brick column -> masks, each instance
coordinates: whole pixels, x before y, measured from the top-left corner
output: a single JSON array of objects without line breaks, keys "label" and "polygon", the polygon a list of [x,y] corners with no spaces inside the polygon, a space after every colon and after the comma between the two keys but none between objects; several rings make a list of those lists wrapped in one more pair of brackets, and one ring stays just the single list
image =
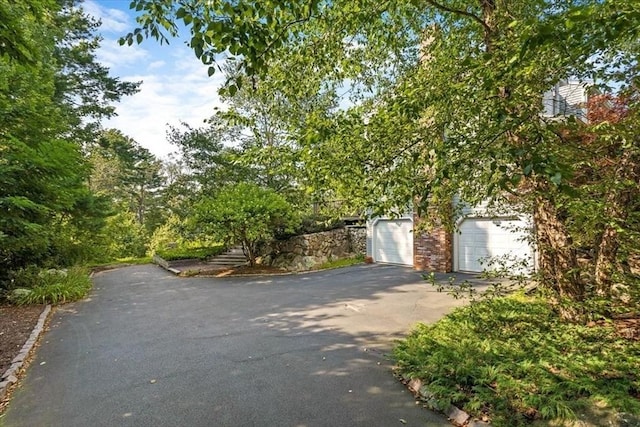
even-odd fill
[{"label": "brick column", "polygon": [[[421,231],[416,231],[419,227],[421,219],[418,215],[414,213],[414,269],[432,272],[451,272],[453,267],[452,257],[453,247],[452,233],[446,231],[438,219],[433,218],[434,225]],[[435,211],[429,213],[435,216]]]}]

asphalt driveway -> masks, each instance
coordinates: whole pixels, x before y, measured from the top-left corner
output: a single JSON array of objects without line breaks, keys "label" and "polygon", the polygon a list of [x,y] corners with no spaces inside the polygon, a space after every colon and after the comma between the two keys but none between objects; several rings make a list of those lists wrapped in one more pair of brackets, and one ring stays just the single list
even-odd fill
[{"label": "asphalt driveway", "polygon": [[395,339],[404,335],[417,321],[433,322],[460,302],[431,288],[419,274],[405,267],[365,265],[329,271],[267,278],[187,279],[176,277],[155,266],[147,265],[102,272],[94,277],[95,288],[89,299],[58,309],[21,387],[17,390],[1,425],[6,427],[29,426],[293,426],[448,426],[445,418],[418,406],[409,392],[390,375],[391,362],[385,357]]}]

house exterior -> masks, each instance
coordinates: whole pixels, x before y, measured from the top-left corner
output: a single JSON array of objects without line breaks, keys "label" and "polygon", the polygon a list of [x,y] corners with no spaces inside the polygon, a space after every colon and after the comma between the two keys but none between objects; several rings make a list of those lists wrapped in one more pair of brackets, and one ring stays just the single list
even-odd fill
[{"label": "house exterior", "polygon": [[367,224],[367,254],[376,262],[410,266],[420,271],[449,272],[453,271],[468,272],[480,272],[488,268],[486,263],[490,259],[500,259],[519,270],[532,270],[534,266],[535,252],[530,238],[532,227],[531,218],[527,215],[521,215],[513,211],[497,211],[490,209],[484,204],[472,207],[454,199],[453,204],[460,206],[460,214],[456,221],[456,232],[446,231],[444,226],[435,224],[421,231],[420,223],[424,220],[416,214],[408,214],[395,218],[371,218]]},{"label": "house exterior", "polygon": [[[423,271],[446,272],[456,271],[465,272],[480,272],[492,268],[487,266],[487,259],[502,259],[508,264],[520,271],[535,271],[535,248],[530,237],[533,227],[532,217],[507,208],[499,211],[489,208],[486,202],[475,206],[469,206],[458,200],[453,200],[453,205],[460,214],[456,219],[456,232],[447,232],[443,226],[436,225],[424,231],[418,231],[422,219],[414,213],[408,213],[395,218],[382,217],[372,218],[367,222],[367,254],[374,262],[404,265]],[[587,86],[583,83],[572,81],[561,81],[543,95],[543,118],[550,119],[573,116],[586,121],[586,107],[588,99]]]},{"label": "house exterior", "polygon": [[555,85],[553,88],[543,94],[543,110],[542,114],[543,118],[547,118],[574,116],[586,122],[587,112],[587,105],[589,93],[587,84],[578,81],[564,80]]}]

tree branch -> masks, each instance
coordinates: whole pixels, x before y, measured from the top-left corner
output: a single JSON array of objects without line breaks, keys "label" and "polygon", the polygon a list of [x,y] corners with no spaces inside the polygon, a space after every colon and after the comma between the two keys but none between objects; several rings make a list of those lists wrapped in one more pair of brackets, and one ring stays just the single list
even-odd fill
[{"label": "tree branch", "polygon": [[463,10],[455,9],[439,3],[434,0],[426,0],[427,3],[438,9],[455,14],[468,17],[480,24],[487,32],[491,32],[490,26],[483,20],[478,16],[470,12]]}]

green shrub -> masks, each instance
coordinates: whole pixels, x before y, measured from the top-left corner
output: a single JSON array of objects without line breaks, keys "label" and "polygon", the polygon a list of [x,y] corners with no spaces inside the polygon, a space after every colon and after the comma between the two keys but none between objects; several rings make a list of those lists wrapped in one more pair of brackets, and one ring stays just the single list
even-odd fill
[{"label": "green shrub", "polygon": [[199,227],[202,234],[229,244],[242,244],[244,250],[250,265],[255,265],[258,254],[258,247],[261,242],[270,240],[277,234],[285,234],[294,231],[299,223],[299,218],[294,208],[287,200],[272,189],[264,188],[252,183],[244,182],[222,188],[217,192],[215,197],[203,197],[195,206],[192,221],[195,227]]},{"label": "green shrub", "polygon": [[520,426],[536,419],[573,419],[579,411],[599,405],[618,411],[640,414],[640,402],[637,398],[640,387],[640,342],[620,338],[611,325],[586,325],[568,323],[561,320],[546,301],[514,296],[483,301],[455,311],[434,325],[420,325],[394,349],[394,356],[401,372],[409,377],[421,379],[443,406],[455,404],[475,416],[489,415],[494,426]]},{"label": "green shrub", "polygon": [[184,239],[181,233],[181,229],[185,227],[181,220],[175,215],[171,215],[162,225],[155,229],[150,239],[148,246],[147,255],[152,256],[159,252],[166,251],[169,247],[170,244],[177,244],[179,247],[184,246]]},{"label": "green shrub", "polygon": [[86,269],[81,267],[73,267],[65,270],[50,269],[37,271],[33,268],[23,269],[13,274],[12,288],[8,294],[8,300],[14,304],[18,305],[41,304],[59,304],[78,300],[84,297],[91,288],[92,284]]},{"label": "green shrub", "polygon": [[345,222],[339,219],[322,216],[307,216],[302,218],[300,225],[290,232],[277,232],[274,237],[279,240],[285,240],[293,236],[298,235],[310,234],[334,230],[345,227]]},{"label": "green shrub", "polygon": [[105,242],[108,248],[110,259],[114,259],[126,257],[143,257],[146,253],[147,236],[144,227],[138,223],[134,214],[130,212],[123,211],[107,219],[107,223],[104,232],[105,238]]}]

